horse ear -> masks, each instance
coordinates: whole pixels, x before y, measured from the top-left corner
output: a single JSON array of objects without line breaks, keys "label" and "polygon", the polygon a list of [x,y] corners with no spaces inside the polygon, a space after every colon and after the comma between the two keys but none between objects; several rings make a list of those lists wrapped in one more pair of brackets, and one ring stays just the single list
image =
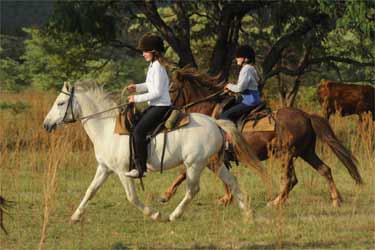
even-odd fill
[{"label": "horse ear", "polygon": [[70,91],[71,87],[71,86],[70,82],[66,81],[65,81],[63,85],[63,86],[62,90],[68,92]]}]

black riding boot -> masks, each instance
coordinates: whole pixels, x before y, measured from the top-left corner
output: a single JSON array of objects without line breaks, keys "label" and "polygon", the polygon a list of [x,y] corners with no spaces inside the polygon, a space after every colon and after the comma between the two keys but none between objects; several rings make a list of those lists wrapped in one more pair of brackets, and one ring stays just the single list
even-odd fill
[{"label": "black riding boot", "polygon": [[146,175],[147,169],[146,162],[145,160],[135,159],[134,162],[135,166],[139,173],[139,178],[147,176]]},{"label": "black riding boot", "polygon": [[226,149],[225,147],[224,154],[224,163],[228,170],[229,169],[231,168],[231,161],[234,161],[237,167],[239,165],[238,160],[236,156],[234,148],[232,143],[227,142]]},{"label": "black riding boot", "polygon": [[170,106],[152,106],[146,110],[136,125],[133,131],[134,141],[134,156],[135,160],[134,161],[136,168],[126,173],[126,176],[136,178],[144,177],[146,172],[147,164],[147,150],[148,150],[147,146],[148,142],[146,138],[147,134],[153,131],[157,125],[161,122],[165,114],[169,110]]},{"label": "black riding boot", "polygon": [[146,176],[147,169],[146,164],[143,164],[141,160],[137,159],[134,159],[134,162],[135,168],[124,174],[128,177],[135,178],[141,178]]}]

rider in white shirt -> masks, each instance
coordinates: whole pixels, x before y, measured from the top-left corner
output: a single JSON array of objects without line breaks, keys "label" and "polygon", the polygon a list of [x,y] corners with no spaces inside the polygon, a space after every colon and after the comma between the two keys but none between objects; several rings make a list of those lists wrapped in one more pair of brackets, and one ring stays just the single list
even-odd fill
[{"label": "rider in white shirt", "polygon": [[134,158],[135,168],[126,173],[126,176],[134,178],[139,178],[144,177],[147,170],[147,144],[146,137],[149,132],[156,128],[156,126],[162,122],[163,118],[171,107],[171,99],[169,93],[169,79],[164,65],[163,64],[163,57],[164,47],[162,38],[153,34],[146,34],[139,42],[138,48],[143,51],[143,55],[146,61],[150,62],[145,83],[135,84],[130,84],[127,88],[129,92],[147,92],[142,94],[129,96],[128,99],[129,103],[135,103],[148,102],[149,106],[142,115],[141,118],[136,125],[133,131],[134,141]]}]

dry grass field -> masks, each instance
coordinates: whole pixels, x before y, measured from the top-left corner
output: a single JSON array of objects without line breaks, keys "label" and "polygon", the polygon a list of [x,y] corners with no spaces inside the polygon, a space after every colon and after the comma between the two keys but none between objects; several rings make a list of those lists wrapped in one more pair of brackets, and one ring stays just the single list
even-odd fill
[{"label": "dry grass field", "polygon": [[[9,108],[0,110],[0,195],[13,202],[13,206],[4,217],[4,224],[9,234],[0,233],[0,249],[138,249],[142,248],[149,249],[375,249],[375,181],[374,124],[369,119],[359,126],[356,117],[333,117],[330,122],[337,135],[358,159],[358,167],[366,184],[359,186],[352,180],[344,167],[326,146],[319,143],[317,147],[318,154],[330,166],[338,188],[344,199],[343,207],[333,208],[330,202],[327,183],[318,173],[301,160],[296,160],[296,172],[299,182],[291,194],[288,202],[284,207],[272,208],[266,207],[267,200],[265,187],[251,171],[240,166],[232,168],[233,174],[237,176],[242,189],[248,197],[255,212],[254,224],[244,221],[237,206],[233,205],[225,207],[217,203],[217,198],[224,193],[221,182],[208,171],[204,172],[201,182],[201,190],[181,220],[171,223],[158,223],[146,218],[126,201],[125,193],[117,177],[113,174],[90,203],[81,222],[75,225],[69,224],[69,218],[78,205],[95,173],[96,164],[91,144],[79,123],[67,125],[50,134],[43,130],[42,122],[57,93],[24,92],[19,94],[0,93],[0,102],[13,103],[21,102],[27,104],[25,111]],[[147,176],[144,180],[146,187],[144,193],[138,185],[141,199],[166,213],[171,212],[184,194],[183,186],[169,204],[161,204],[156,200],[178,173],[178,168],[161,174],[155,173]],[[264,163],[272,182],[272,195],[276,194],[280,177],[279,164],[274,158]]]}]

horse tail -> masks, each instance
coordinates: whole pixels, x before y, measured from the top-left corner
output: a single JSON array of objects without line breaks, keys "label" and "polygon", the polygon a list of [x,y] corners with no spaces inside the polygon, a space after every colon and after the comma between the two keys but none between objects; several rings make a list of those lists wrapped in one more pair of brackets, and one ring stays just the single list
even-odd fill
[{"label": "horse tail", "polygon": [[336,155],[346,168],[351,176],[356,182],[356,184],[360,184],[363,182],[360,174],[356,165],[357,160],[352,154],[337,138],[335,134],[327,120],[320,116],[314,114],[310,114],[309,117],[316,136],[329,146],[334,153]]},{"label": "horse tail", "polygon": [[229,136],[233,144],[235,151],[237,157],[240,162],[244,163],[254,170],[257,175],[260,176],[263,181],[267,184],[267,178],[266,173],[260,162],[258,158],[248,144],[242,134],[237,128],[233,122],[226,120],[215,120],[216,124],[226,132]]}]

